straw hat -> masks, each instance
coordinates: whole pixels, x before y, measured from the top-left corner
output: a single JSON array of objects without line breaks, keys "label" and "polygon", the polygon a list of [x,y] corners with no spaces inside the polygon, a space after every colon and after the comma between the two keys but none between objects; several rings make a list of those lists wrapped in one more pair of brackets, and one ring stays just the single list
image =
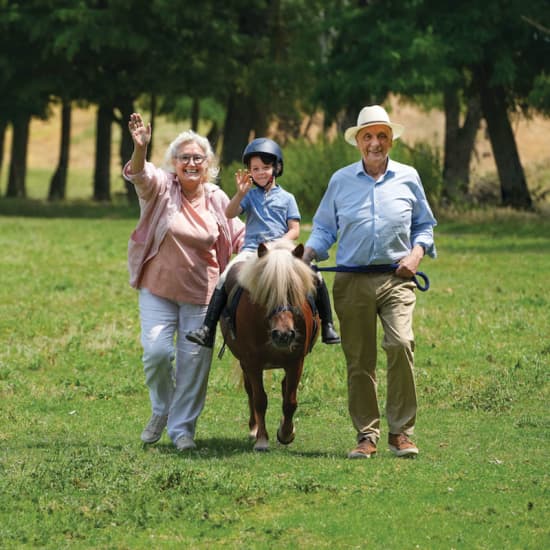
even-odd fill
[{"label": "straw hat", "polygon": [[394,140],[400,137],[404,130],[404,126],[397,123],[391,122],[388,114],[384,108],[378,105],[371,105],[363,108],[358,115],[357,125],[347,129],[344,134],[345,140],[352,145],[357,146],[356,137],[357,133],[362,129],[369,126],[382,124],[391,128]]}]

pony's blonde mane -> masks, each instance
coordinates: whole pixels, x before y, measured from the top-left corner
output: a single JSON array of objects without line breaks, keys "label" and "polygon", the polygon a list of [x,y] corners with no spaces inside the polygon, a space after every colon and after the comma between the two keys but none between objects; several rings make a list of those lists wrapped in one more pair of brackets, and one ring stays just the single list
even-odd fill
[{"label": "pony's blonde mane", "polygon": [[315,287],[314,280],[314,274],[310,267],[291,253],[296,246],[286,238],[270,243],[268,252],[261,257],[257,256],[243,263],[238,276],[238,283],[248,291],[253,302],[263,306],[269,312],[280,306],[302,307],[307,293],[313,292]]}]

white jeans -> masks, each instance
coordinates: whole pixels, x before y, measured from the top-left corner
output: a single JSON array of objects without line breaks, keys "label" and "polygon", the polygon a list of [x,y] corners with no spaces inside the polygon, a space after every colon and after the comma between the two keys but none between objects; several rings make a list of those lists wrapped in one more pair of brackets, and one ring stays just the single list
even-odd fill
[{"label": "white jeans", "polygon": [[[141,323],[141,343],[143,347],[143,362],[146,384],[149,390],[152,412],[157,415],[168,415],[167,431],[173,442],[182,435],[194,437],[197,420],[204,406],[213,350],[190,342],[185,338],[185,334],[202,326],[207,306],[176,302],[156,296],[146,289],[139,289],[139,304]],[[173,364],[174,356],[176,360],[175,369]]]}]

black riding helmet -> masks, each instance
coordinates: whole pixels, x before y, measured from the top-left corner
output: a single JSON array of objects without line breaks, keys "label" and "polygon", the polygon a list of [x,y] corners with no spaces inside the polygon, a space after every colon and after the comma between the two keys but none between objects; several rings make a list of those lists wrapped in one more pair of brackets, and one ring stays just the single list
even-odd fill
[{"label": "black riding helmet", "polygon": [[254,156],[260,156],[264,162],[273,164],[274,168],[273,177],[280,177],[283,173],[283,154],[281,149],[276,142],[268,138],[256,138],[247,145],[243,152],[242,161],[245,165],[249,166],[249,159]]}]

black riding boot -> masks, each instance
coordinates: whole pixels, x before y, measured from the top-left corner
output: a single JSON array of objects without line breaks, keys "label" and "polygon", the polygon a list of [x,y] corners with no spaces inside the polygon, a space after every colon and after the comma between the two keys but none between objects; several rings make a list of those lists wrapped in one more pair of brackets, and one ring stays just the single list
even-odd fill
[{"label": "black riding boot", "polygon": [[330,299],[327,287],[323,279],[322,278],[317,280],[317,289],[315,302],[321,319],[321,330],[322,342],[326,344],[338,344],[341,340],[334,327]]},{"label": "black riding boot", "polygon": [[186,334],[187,339],[195,343],[205,347],[212,348],[214,344],[216,326],[222,311],[226,304],[227,300],[227,294],[223,285],[221,289],[215,289],[209,304],[207,310],[203,325],[201,328]]}]

